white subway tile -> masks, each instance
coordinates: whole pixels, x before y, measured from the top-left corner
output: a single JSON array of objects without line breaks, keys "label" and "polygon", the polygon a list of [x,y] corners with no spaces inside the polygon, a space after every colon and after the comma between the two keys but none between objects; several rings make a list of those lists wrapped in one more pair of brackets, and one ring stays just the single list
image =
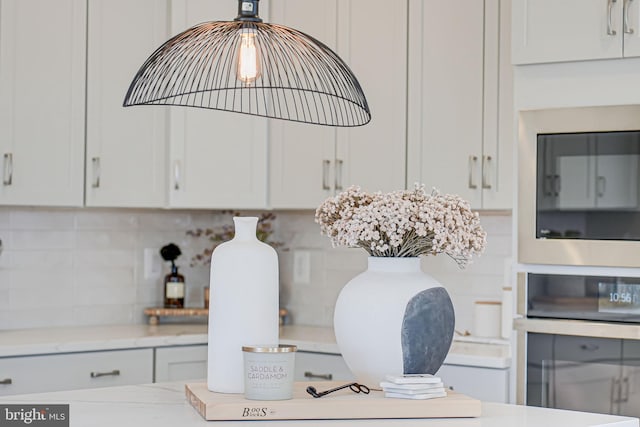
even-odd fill
[{"label": "white subway tile", "polygon": [[134,317],[133,304],[123,304],[121,305],[109,305],[105,306],[101,305],[79,306],[73,308],[73,320],[76,325],[101,325],[124,324],[133,323]]},{"label": "white subway tile", "polygon": [[50,307],[38,307],[40,308],[13,309],[9,311],[9,329],[35,328],[67,326],[74,325],[72,313],[72,310],[68,308]]},{"label": "white subway tile", "polygon": [[9,296],[11,303],[12,310],[23,310],[39,308],[57,308],[61,310],[67,310],[71,308],[73,303],[73,287],[67,286],[57,283],[50,283],[50,287],[40,287],[36,289],[30,287],[18,288],[11,288]]},{"label": "white subway tile", "polygon": [[36,250],[51,249],[73,249],[75,246],[75,231],[32,230],[22,231],[19,230],[10,232],[10,239],[9,243],[12,250],[28,250],[32,249]]},{"label": "white subway tile", "polygon": [[139,228],[140,230],[149,231],[154,231],[158,230],[162,231],[169,230],[186,230],[194,227],[192,224],[191,214],[187,212],[157,212],[146,212],[138,214]]},{"label": "white subway tile", "polygon": [[73,302],[73,306],[102,305],[127,305],[135,301],[136,295],[136,288],[131,284],[127,285],[116,285],[101,287],[76,287],[74,291]]},{"label": "white subway tile", "polygon": [[18,208],[10,212],[10,222],[12,230],[74,230],[74,221],[75,209],[51,209],[43,210],[35,208]]},{"label": "white subway tile", "polygon": [[134,255],[135,255],[133,250],[87,250],[75,252],[75,265],[80,269],[85,269],[89,267],[106,268],[124,268],[128,267],[133,268],[135,263]]},{"label": "white subway tile", "polygon": [[74,272],[74,283],[77,288],[107,287],[112,286],[118,287],[127,286],[127,287],[134,286],[134,276],[132,267],[114,267],[110,266],[104,267],[95,267],[84,265],[86,266],[77,266]]},{"label": "white subway tile", "polygon": [[45,270],[68,269],[73,267],[73,251],[70,249],[53,249],[51,250],[39,250],[17,251],[13,251],[11,255],[12,260],[11,265],[12,269],[28,269]]},{"label": "white subway tile", "polygon": [[103,231],[79,231],[76,235],[76,246],[79,251],[86,249],[94,250],[109,249],[134,249],[136,245],[136,234],[129,231],[123,231],[105,230]]},{"label": "white subway tile", "polygon": [[69,269],[54,268],[49,270],[41,270],[27,268],[10,270],[9,269],[11,286],[12,289],[31,289],[36,295],[39,290],[46,290],[59,287],[64,288],[73,286],[73,271]]},{"label": "white subway tile", "polygon": [[76,214],[76,228],[79,230],[134,230],[138,228],[138,214],[134,211],[104,210],[81,209]]}]

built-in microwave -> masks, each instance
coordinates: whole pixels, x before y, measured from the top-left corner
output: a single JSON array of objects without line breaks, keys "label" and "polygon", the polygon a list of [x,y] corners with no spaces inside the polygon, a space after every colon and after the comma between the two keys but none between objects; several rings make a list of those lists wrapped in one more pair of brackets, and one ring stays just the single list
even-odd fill
[{"label": "built-in microwave", "polygon": [[544,264],[634,267],[640,267],[640,105],[584,107],[523,111],[519,112],[518,179],[518,262],[528,264]]}]

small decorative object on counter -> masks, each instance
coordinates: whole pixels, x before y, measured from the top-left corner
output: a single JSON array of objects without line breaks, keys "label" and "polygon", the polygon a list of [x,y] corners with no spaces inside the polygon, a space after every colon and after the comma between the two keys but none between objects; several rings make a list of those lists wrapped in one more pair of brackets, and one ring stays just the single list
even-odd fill
[{"label": "small decorative object on counter", "polygon": [[365,193],[357,187],[352,187],[332,198],[327,199],[316,211],[316,222],[320,224],[322,233],[329,236],[334,246],[361,247],[369,253],[368,269],[348,282],[339,293],[334,312],[334,329],[338,346],[347,365],[360,383],[377,385],[389,371],[410,374],[435,374],[442,364],[450,348],[454,332],[455,316],[452,302],[445,288],[435,279],[421,270],[420,256],[427,255],[448,254],[461,268],[465,267],[473,256],[483,252],[486,242],[486,234],[480,225],[478,214],[471,211],[469,203],[455,195],[442,195],[435,191],[428,195],[420,184],[413,190],[404,190],[388,193]]},{"label": "small decorative object on counter", "polygon": [[164,283],[164,308],[184,308],[185,292],[185,279],[183,275],[178,273],[178,267],[174,264],[177,257],[181,255],[181,251],[177,245],[171,243],[161,248],[160,253],[163,259],[171,262],[171,272],[165,276]]},{"label": "small decorative object on counter", "polygon": [[253,400],[284,400],[291,399],[293,395],[293,385],[295,362],[295,354],[297,347],[293,345],[270,345],[266,346],[242,346],[244,358],[244,394],[246,399]]},{"label": "small decorative object on counter", "polygon": [[474,308],[474,335],[478,337],[491,338],[499,338],[501,335],[501,329],[502,325],[501,321],[502,309],[500,301],[475,301]]},{"label": "small decorative object on counter", "polygon": [[211,261],[209,325],[208,332],[208,389],[215,392],[226,393],[244,393],[244,371],[242,347],[251,344],[278,343],[279,335],[279,282],[278,259],[275,249],[259,240],[256,236],[257,217],[234,217],[235,233],[233,239],[217,246],[213,252]]},{"label": "small decorative object on counter", "polygon": [[419,400],[429,399],[441,397],[446,397],[447,395],[444,385],[440,378],[428,374],[420,375],[386,375],[386,381],[380,382],[380,386],[384,392],[386,397]]}]

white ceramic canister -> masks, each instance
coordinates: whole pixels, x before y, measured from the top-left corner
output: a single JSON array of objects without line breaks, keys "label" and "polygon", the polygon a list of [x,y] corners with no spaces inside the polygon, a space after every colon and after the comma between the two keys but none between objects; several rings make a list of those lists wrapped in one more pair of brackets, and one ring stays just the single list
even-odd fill
[{"label": "white ceramic canister", "polygon": [[297,347],[293,345],[262,345],[258,346],[242,346],[244,365],[244,394],[246,399],[255,400],[282,400],[291,399],[293,395],[293,382],[295,363],[295,354]]},{"label": "white ceramic canister", "polygon": [[474,320],[474,327],[475,325],[474,335],[480,337],[497,338],[501,336],[501,323],[502,310],[500,301],[475,301]]}]

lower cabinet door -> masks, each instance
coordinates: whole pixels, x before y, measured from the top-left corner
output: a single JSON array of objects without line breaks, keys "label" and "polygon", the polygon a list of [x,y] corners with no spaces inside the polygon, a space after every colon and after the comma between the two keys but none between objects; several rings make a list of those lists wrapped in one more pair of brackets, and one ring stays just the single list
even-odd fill
[{"label": "lower cabinet door", "polygon": [[509,397],[509,369],[501,369],[456,365],[443,365],[436,374],[442,379],[445,387],[479,400],[506,403],[508,403]]},{"label": "lower cabinet door", "polygon": [[153,382],[153,349],[140,349],[71,353],[33,356],[0,358],[0,395],[32,393],[78,389],[149,383]]},{"label": "lower cabinet door", "polygon": [[320,381],[324,380],[345,381],[351,381],[355,379],[341,355],[337,354],[319,353],[299,351],[296,353],[294,381]]},{"label": "lower cabinet door", "polygon": [[206,380],[207,374],[207,362],[208,356],[207,349],[207,345],[193,345],[191,346],[161,347],[155,349],[155,382],[186,380]]}]

